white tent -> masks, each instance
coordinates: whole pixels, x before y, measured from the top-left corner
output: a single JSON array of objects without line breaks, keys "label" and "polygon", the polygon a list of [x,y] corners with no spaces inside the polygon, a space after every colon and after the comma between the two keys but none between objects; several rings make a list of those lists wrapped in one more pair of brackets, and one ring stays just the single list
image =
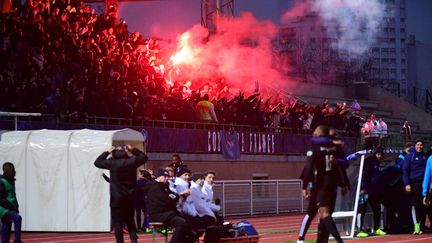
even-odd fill
[{"label": "white tent", "polygon": [[18,201],[20,205],[20,212],[23,218],[22,230],[31,231],[110,231],[109,185],[101,176],[103,171],[94,166],[95,159],[111,145],[128,143],[143,150],[144,142],[142,134],[130,129],[107,131],[89,130],[85,129],[64,131],[54,130],[14,131],[1,134],[0,147],[0,163],[10,161],[15,165],[17,173],[16,178],[16,189]]}]

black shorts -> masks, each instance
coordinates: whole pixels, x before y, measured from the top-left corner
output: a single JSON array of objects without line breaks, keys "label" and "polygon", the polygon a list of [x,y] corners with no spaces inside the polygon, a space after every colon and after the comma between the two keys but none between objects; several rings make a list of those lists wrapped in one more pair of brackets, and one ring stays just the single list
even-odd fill
[{"label": "black shorts", "polygon": [[317,194],[315,189],[312,189],[310,193],[309,203],[308,206],[307,210],[307,214],[311,216],[312,215],[316,215],[317,211],[318,211],[317,200]]},{"label": "black shorts", "polygon": [[319,207],[325,207],[334,208],[334,207],[336,200],[337,192],[337,188],[333,189],[329,189],[324,188],[320,189],[317,189],[316,204]]}]

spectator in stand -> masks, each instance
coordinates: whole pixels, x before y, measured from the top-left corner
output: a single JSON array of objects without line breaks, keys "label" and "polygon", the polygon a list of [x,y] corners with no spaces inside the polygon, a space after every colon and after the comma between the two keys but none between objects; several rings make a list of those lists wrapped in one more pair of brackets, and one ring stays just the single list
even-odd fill
[{"label": "spectator in stand", "polygon": [[360,115],[361,110],[355,110],[347,122],[347,130],[349,134],[355,137],[357,137],[360,135],[361,127],[361,123],[363,120],[363,119]]},{"label": "spectator in stand", "polygon": [[402,126],[400,132],[405,142],[408,142],[412,140],[412,130],[410,124],[408,120],[406,120]]},{"label": "spectator in stand", "polygon": [[199,111],[200,115],[200,121],[207,122],[216,122],[217,124],[218,120],[214,109],[214,105],[209,101],[209,96],[206,92],[206,94],[204,94],[203,99],[197,104],[196,109]]},{"label": "spectator in stand", "polygon": [[378,121],[379,137],[379,146],[384,147],[386,138],[388,133],[388,127],[386,123],[382,118],[381,116],[378,117]]},{"label": "spectator in stand", "polygon": [[424,144],[423,140],[419,139],[414,142],[415,150],[410,152],[406,156],[403,163],[403,180],[405,187],[405,191],[410,194],[411,199],[412,211],[412,217],[414,224],[414,229],[413,234],[422,234],[422,230],[424,230],[425,224],[425,218],[426,214],[424,205],[423,204],[422,187],[426,166],[426,156],[424,152]]},{"label": "spectator in stand", "polygon": [[371,144],[372,142],[372,147],[370,147],[374,149],[377,148],[379,145],[380,147],[380,132],[381,132],[378,120],[376,118],[375,114],[372,113],[370,116],[370,135],[369,139]]}]

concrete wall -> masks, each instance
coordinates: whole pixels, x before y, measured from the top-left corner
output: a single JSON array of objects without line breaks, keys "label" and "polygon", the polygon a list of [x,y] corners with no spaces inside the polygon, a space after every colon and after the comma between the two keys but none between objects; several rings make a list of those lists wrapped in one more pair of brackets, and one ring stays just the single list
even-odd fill
[{"label": "concrete wall", "polygon": [[[227,160],[218,154],[179,154],[184,162],[190,168],[192,172],[198,171],[203,172],[207,170],[212,170],[216,172],[218,180],[249,180],[253,179],[253,176],[263,176],[267,175],[269,179],[298,179],[305,163],[305,156],[290,156],[268,155],[241,155],[241,160]],[[172,154],[166,153],[149,153],[149,161],[147,164],[147,168],[155,170],[160,167],[165,166],[170,163]]]}]

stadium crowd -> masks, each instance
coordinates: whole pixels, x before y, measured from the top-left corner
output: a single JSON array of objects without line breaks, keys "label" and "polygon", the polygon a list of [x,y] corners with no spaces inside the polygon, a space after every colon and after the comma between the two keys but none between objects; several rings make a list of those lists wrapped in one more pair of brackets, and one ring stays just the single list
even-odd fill
[{"label": "stadium crowd", "polygon": [[13,1],[11,12],[0,16],[0,85],[5,88],[0,90],[0,111],[36,112],[55,114],[60,118],[81,122],[87,122],[89,117],[118,117],[149,120],[206,121],[206,116],[197,110],[197,105],[207,93],[215,111],[211,121],[230,124],[253,125],[264,127],[286,127],[312,130],[319,124],[326,124],[341,130],[346,129],[356,135],[360,132],[360,125],[356,120],[358,107],[358,103],[349,108],[343,103],[331,105],[325,100],[322,105],[313,106],[293,97],[288,97],[278,94],[268,97],[259,94],[259,89],[253,94],[248,95],[229,85],[223,77],[216,77],[212,80],[171,80],[170,73],[175,71],[169,61],[169,48],[161,48],[157,38],[145,38],[138,32],[129,33],[126,22],[116,17],[114,10],[100,15],[81,1],[72,1],[58,0],[54,1],[34,0],[21,5],[20,1]]}]

